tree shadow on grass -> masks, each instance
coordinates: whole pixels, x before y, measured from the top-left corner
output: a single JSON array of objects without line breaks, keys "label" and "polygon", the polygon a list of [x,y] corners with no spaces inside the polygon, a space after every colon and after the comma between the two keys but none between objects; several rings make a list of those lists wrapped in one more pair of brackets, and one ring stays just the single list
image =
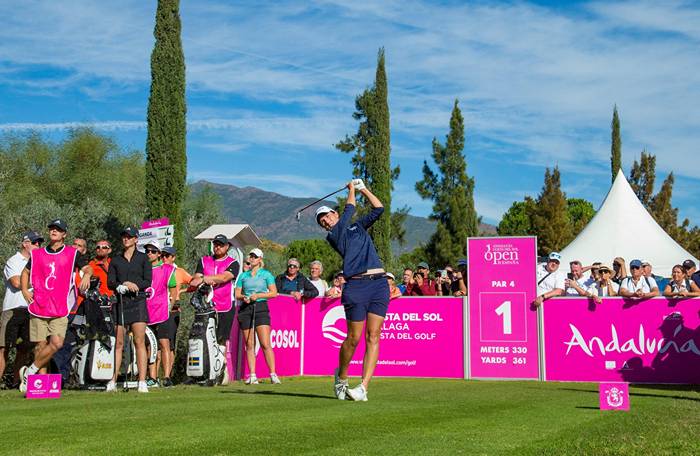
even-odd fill
[{"label": "tree shadow on grass", "polygon": [[284,396],[293,397],[299,397],[306,398],[319,399],[338,400],[337,398],[329,396],[320,395],[304,393],[281,392],[279,391],[255,391],[233,390],[224,390],[220,393],[229,394],[256,395]]},{"label": "tree shadow on grass", "polygon": [[600,410],[600,408],[599,407],[587,406],[576,406],[575,408],[579,409],[594,410]]}]

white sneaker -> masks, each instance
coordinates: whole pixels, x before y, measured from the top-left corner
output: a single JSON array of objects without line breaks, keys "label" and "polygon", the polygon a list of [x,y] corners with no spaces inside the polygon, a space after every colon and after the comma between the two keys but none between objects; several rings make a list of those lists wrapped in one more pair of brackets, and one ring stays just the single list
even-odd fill
[{"label": "white sneaker", "polygon": [[251,385],[251,384],[255,385],[259,384],[258,380],[256,376],[257,375],[250,375],[245,381],[244,383],[247,385]]},{"label": "white sneaker", "polygon": [[367,395],[367,391],[362,383],[355,387],[356,388],[347,389],[347,395],[351,400],[356,401],[368,401]]},{"label": "white sneaker", "polygon": [[139,381],[138,383],[138,387],[137,391],[140,393],[149,393],[149,389],[147,385],[146,381]]},{"label": "white sneaker", "polygon": [[23,393],[26,393],[27,389],[27,376],[26,372],[28,368],[28,366],[22,366],[19,371],[19,375],[21,379],[19,387],[19,391]]},{"label": "white sneaker", "polygon": [[226,365],[224,365],[223,371],[223,375],[221,381],[221,385],[224,386],[229,385],[230,381],[228,373],[228,370]]},{"label": "white sneaker", "polygon": [[115,392],[117,391],[116,384],[113,380],[111,380],[107,383],[105,392]]},{"label": "white sneaker", "polygon": [[348,387],[348,379],[340,379],[338,375],[339,370],[337,367],[334,372],[334,389],[336,397],[340,400],[346,400],[346,394]]},{"label": "white sneaker", "polygon": [[280,384],[282,383],[276,373],[271,373],[270,375],[270,379],[272,384]]}]

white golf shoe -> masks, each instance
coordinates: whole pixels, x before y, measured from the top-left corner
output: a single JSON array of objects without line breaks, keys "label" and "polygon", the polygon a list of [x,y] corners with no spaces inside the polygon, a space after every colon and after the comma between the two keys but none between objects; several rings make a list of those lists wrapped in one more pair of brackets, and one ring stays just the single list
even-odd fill
[{"label": "white golf shoe", "polygon": [[271,373],[270,376],[271,384],[280,384],[282,383],[276,373]]},{"label": "white golf shoe", "polygon": [[353,388],[347,389],[347,395],[351,400],[356,401],[368,401],[367,391],[363,384],[359,384],[359,385]]},{"label": "white golf shoe", "polygon": [[251,375],[247,378],[246,379],[244,383],[247,385],[255,385],[259,384],[259,382],[255,374]]},{"label": "white golf shoe", "polygon": [[337,399],[342,400],[346,400],[346,394],[348,387],[348,379],[340,379],[338,375],[339,370],[337,367],[334,372],[334,391]]},{"label": "white golf shoe", "polygon": [[107,383],[105,392],[115,392],[117,391],[116,384],[113,380],[111,380]]},{"label": "white golf shoe", "polygon": [[137,391],[140,393],[149,393],[149,389],[146,381],[139,381],[138,383],[138,387]]},{"label": "white golf shoe", "polygon": [[24,366],[20,368],[19,372],[20,380],[19,391],[23,393],[26,393],[27,389],[27,374],[26,372],[28,368],[28,366]]}]

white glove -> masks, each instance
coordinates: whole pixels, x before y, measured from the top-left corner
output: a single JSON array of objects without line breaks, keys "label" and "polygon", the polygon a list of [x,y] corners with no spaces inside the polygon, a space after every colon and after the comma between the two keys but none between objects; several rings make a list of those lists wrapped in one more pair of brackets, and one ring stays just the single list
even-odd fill
[{"label": "white glove", "polygon": [[362,179],[357,178],[352,180],[352,183],[356,191],[357,190],[362,190],[366,188],[364,183]]},{"label": "white glove", "polygon": [[122,295],[127,293],[128,292],[128,288],[124,285],[118,285],[116,288],[117,293],[122,294]]}]

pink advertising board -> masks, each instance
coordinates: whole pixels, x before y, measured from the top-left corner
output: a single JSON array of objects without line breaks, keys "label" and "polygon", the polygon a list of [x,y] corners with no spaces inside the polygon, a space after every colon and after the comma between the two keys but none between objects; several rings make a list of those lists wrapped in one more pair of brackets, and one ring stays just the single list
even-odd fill
[{"label": "pink advertising board", "polygon": [[538,332],[538,322],[537,311],[530,305],[536,294],[536,237],[504,237],[500,238],[468,238],[468,250],[469,352],[469,378],[517,379],[539,379]]},{"label": "pink advertising board", "polygon": [[146,229],[167,226],[170,224],[168,218],[159,218],[161,219],[150,220],[144,221],[141,225],[141,229]]},{"label": "pink advertising board", "polygon": [[583,381],[651,383],[700,383],[700,299],[670,300],[659,298],[640,300],[617,298],[606,298],[598,305],[590,298],[556,298],[545,302],[543,306],[545,379],[559,381]]},{"label": "pink advertising board", "polygon": [[599,384],[599,406],[601,410],[618,410],[629,411],[630,407],[629,396],[629,385],[625,382],[603,382]]},{"label": "pink advertising board", "polygon": [[[449,378],[464,378],[463,356],[463,298],[400,297],[391,301],[382,331],[378,364],[374,375],[383,376]],[[344,309],[339,299],[316,298],[305,304],[304,331],[304,361],[303,374],[308,375],[331,375],[338,364],[339,347],[346,336],[347,330]],[[365,346],[362,340],[350,365],[350,375],[360,376],[362,372],[362,362]]]},{"label": "pink advertising board", "polygon": [[[302,320],[302,305],[291,296],[281,295],[268,301],[271,321],[271,346],[275,355],[276,373],[280,376],[297,376],[301,374]],[[256,342],[256,374],[258,378],[269,377],[269,371],[265,361],[263,351]],[[245,356],[245,344],[240,338],[243,355],[243,375],[246,376],[249,371]],[[237,319],[235,327],[238,331]]]},{"label": "pink advertising board", "polygon": [[37,399],[60,398],[61,393],[62,379],[60,374],[34,374],[27,377],[27,384],[26,399]]}]

